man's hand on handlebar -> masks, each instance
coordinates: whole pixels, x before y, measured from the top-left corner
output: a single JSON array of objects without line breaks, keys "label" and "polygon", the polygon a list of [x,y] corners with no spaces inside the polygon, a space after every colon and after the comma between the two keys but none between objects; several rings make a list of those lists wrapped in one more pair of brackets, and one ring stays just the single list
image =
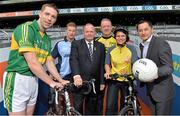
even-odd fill
[{"label": "man's hand on handlebar", "polygon": [[57,82],[53,81],[54,82],[50,83],[50,87],[53,88],[55,88],[56,90],[56,88],[61,90],[63,87],[62,83]]},{"label": "man's hand on handlebar", "polygon": [[63,86],[67,84],[68,83],[70,83],[70,81],[62,79],[61,82]]},{"label": "man's hand on handlebar", "polygon": [[76,87],[80,87],[82,84],[82,79],[80,75],[76,75],[72,78],[74,78],[74,84]]}]

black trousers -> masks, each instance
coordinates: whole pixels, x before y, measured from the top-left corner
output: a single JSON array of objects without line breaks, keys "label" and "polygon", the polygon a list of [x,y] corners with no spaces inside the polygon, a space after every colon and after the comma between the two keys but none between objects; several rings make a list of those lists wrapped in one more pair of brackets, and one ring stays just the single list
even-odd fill
[{"label": "black trousers", "polygon": [[100,91],[97,96],[98,101],[97,104],[97,112],[100,114],[98,115],[103,115],[103,103],[105,90],[101,91]]},{"label": "black trousers", "polygon": [[121,110],[124,106],[125,95],[125,91],[127,87],[122,83],[122,84],[115,82],[110,82],[112,81],[108,82],[107,98],[106,101],[106,115],[117,115],[118,113],[118,100],[119,92],[122,94],[120,94],[121,96],[120,104],[120,108]]},{"label": "black trousers", "polygon": [[96,95],[92,92],[90,94],[86,95],[84,95],[80,93],[75,93],[74,96],[74,105],[75,109],[81,113],[81,114],[86,115],[99,115],[97,104],[98,102],[98,96]]}]

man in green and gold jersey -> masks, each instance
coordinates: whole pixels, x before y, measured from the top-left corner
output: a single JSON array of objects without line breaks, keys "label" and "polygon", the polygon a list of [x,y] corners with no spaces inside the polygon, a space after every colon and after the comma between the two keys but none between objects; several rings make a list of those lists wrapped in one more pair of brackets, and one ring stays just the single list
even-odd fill
[{"label": "man in green and gold jersey", "polygon": [[[44,4],[41,9],[39,15],[39,19],[32,22],[28,22],[18,25],[15,29],[12,35],[11,45],[9,58],[8,62],[8,66],[4,74],[3,79],[4,101],[4,105],[8,111],[9,115],[33,115],[34,110],[37,98],[38,90],[38,78],[39,78],[49,85],[51,88],[58,87],[63,87],[64,84],[68,83],[68,81],[63,80],[59,74],[56,68],[50,53],[51,49],[51,41],[49,37],[46,33],[46,29],[51,27],[56,21],[58,14],[58,10],[55,4]],[[58,82],[54,82],[46,72],[42,65],[45,65],[50,73]]]}]

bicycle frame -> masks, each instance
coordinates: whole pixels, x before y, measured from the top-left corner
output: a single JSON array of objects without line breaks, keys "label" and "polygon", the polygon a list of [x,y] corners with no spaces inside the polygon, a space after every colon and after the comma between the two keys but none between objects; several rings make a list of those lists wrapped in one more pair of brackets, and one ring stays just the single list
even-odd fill
[{"label": "bicycle frame", "polygon": [[[82,115],[76,110],[75,109],[75,108],[71,106],[70,98],[69,95],[68,90],[68,86],[65,86],[64,91],[65,104],[66,110],[66,115]],[[67,87],[67,88],[66,89],[66,87]]]},{"label": "bicycle frame", "polygon": [[[133,90],[130,85],[128,88],[128,91],[131,93],[129,95],[125,96],[125,107],[128,106],[134,107],[133,108],[135,116],[136,115],[138,114],[138,107],[136,94],[135,96],[134,93],[131,91]],[[129,89],[130,88],[132,89]]]},{"label": "bicycle frame", "polygon": [[[69,83],[67,84],[66,84],[62,90],[54,89],[55,91],[55,95],[54,99],[55,103],[55,112],[52,111],[48,114],[53,115],[51,114],[55,115],[53,114],[58,115],[63,115],[63,112],[61,108],[60,109],[61,105],[60,102],[59,104],[60,98],[61,97],[60,94],[64,96],[65,109],[65,113],[67,113],[64,115],[81,115],[71,104],[69,94],[70,89],[74,87],[75,87],[74,83]],[[91,84],[92,86],[94,88],[90,88],[89,88],[88,92],[89,92],[93,89],[93,91],[96,95],[95,87],[94,85],[95,79],[91,79],[90,81],[83,81],[84,85],[85,83],[87,84]],[[91,86],[87,86],[90,87],[91,87]]]},{"label": "bicycle frame", "polygon": [[120,115],[125,115],[126,112],[124,111],[128,111],[127,108],[128,108],[130,109],[131,107],[131,111],[133,108],[133,115],[137,115],[140,114],[140,107],[138,103],[138,100],[136,94],[136,90],[135,90],[133,81],[135,80],[135,78],[133,79],[132,76],[134,75],[130,74],[126,74],[122,75],[116,74],[112,74],[114,75],[110,75],[111,79],[115,80],[120,77],[123,77],[129,81],[124,83],[128,83],[128,95],[125,96],[125,104],[124,108],[122,108],[121,112],[120,110]]}]

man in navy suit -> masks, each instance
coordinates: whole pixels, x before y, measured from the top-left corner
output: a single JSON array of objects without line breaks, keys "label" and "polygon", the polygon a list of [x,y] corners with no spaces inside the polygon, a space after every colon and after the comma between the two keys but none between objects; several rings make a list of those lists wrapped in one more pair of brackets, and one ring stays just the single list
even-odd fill
[{"label": "man in navy suit", "polygon": [[94,94],[92,91],[90,94],[86,95],[84,95],[79,91],[76,92],[74,97],[74,101],[75,109],[81,112],[82,113],[83,112],[82,107],[84,99],[85,97],[85,108],[84,110],[86,115],[94,114],[98,114],[97,109],[97,101],[98,93],[102,90],[104,89],[104,64],[105,50],[104,45],[96,41],[94,41],[96,32],[95,33],[95,28],[92,24],[88,23],[84,26],[83,32],[84,34],[84,39],[79,40],[75,41],[72,42],[70,57],[70,64],[74,81],[74,84],[78,87],[80,87],[81,86],[83,81],[85,80],[89,80],[93,78],[96,80],[95,83],[95,87],[97,94]]},{"label": "man in navy suit", "polygon": [[172,53],[171,49],[168,43],[164,40],[154,36],[153,33],[153,27],[151,22],[146,20],[141,20],[136,26],[138,34],[142,41],[142,43],[140,43],[141,54],[141,58],[146,58],[150,59],[155,62],[158,68],[158,78],[156,79],[152,82],[146,83],[147,87],[147,93],[149,100],[151,110],[153,115],[170,115],[171,111],[172,104],[175,93],[174,85],[172,75],[173,70]]}]

